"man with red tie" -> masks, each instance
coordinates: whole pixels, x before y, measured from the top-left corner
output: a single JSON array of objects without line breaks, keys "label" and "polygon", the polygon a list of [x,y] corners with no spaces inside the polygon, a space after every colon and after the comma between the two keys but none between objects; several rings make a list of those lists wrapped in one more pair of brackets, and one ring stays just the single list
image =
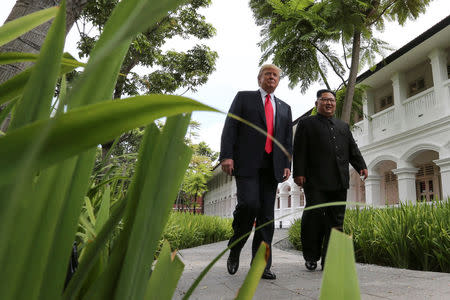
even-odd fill
[{"label": "man with red tie", "polygon": [[[278,183],[287,180],[290,175],[290,160],[277,145],[264,135],[247,125],[227,116],[222,134],[221,143],[220,161],[222,169],[225,173],[236,176],[237,202],[234,213],[233,227],[234,233],[230,240],[229,245],[243,235],[251,230],[254,223],[258,226],[274,219],[274,205]],[[265,130],[281,143],[288,152],[292,154],[292,119],[290,106],[273,95],[279,82],[281,70],[276,65],[268,64],[262,66],[258,75],[259,90],[238,92],[230,108],[229,112],[242,118]],[[274,230],[274,224],[272,223],[255,232],[252,245],[252,259],[263,240],[271,247]],[[238,271],[240,251],[248,238],[244,238],[231,249],[227,264],[229,274],[234,274]],[[271,271],[272,257],[271,252],[262,278],[267,279],[276,279],[276,275]]]}]

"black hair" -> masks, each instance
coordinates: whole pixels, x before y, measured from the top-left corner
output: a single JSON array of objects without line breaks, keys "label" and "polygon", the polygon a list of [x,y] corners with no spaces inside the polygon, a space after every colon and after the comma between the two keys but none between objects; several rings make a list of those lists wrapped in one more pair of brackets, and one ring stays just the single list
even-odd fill
[{"label": "black hair", "polygon": [[328,89],[321,89],[319,90],[318,90],[316,95],[317,97],[317,99],[319,99],[323,93],[328,93],[326,92],[333,94],[333,95],[336,99],[336,95],[335,92]]}]

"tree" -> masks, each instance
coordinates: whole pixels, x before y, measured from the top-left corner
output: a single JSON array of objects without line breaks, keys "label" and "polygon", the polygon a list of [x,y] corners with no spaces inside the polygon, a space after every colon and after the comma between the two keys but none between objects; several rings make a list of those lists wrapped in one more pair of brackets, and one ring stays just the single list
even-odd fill
[{"label": "tree", "polygon": [[[16,39],[0,47],[0,52],[14,52],[39,53],[41,47],[43,43],[51,24],[51,20],[35,28]],[[59,4],[61,0],[17,0],[5,22],[6,23],[21,17],[46,8],[52,7]],[[66,35],[70,30],[74,23],[79,17],[84,7],[89,0],[66,0],[66,11],[67,15],[66,20]],[[15,63],[17,64],[0,65],[0,84],[6,81],[30,66],[30,63]],[[9,124],[9,117],[1,126],[0,130],[5,132]],[[4,108],[0,107],[0,111]]]},{"label": "tree", "polygon": [[[133,42],[126,56],[120,71],[125,76],[120,76],[116,84],[113,97],[118,99],[125,95],[130,95],[156,93],[174,93],[180,89],[184,89],[183,94],[189,90],[195,91],[197,87],[205,83],[210,75],[215,69],[215,62],[218,54],[207,46],[198,44],[185,52],[172,50],[164,52],[163,47],[167,41],[174,37],[202,39],[209,39],[215,34],[215,30],[211,24],[205,22],[205,17],[197,11],[210,5],[211,0],[189,0],[175,11],[171,12],[152,27],[137,36]],[[97,33],[101,33],[107,19],[119,0],[91,0],[86,7],[77,25],[81,38],[78,44],[80,57],[88,56],[98,37]],[[143,67],[150,70],[147,74],[141,75],[132,70],[136,67]],[[101,145],[107,153],[113,142]],[[93,31],[89,24],[95,26]]]},{"label": "tree", "polygon": [[[291,81],[291,87],[301,82],[302,93],[313,83],[322,80],[329,89],[326,71],[328,65],[342,81],[340,88],[345,86],[345,96],[342,106],[341,119],[349,123],[358,70],[366,63],[372,64],[376,54],[387,48],[386,43],[373,37],[374,29],[383,30],[385,20],[397,20],[402,26],[408,18],[417,18],[424,10],[431,0],[324,0],[320,1],[306,0],[291,0],[287,1],[277,0],[266,1],[262,0],[251,0],[250,5],[253,11],[257,24],[263,26],[261,33],[263,39],[260,44],[264,52],[262,58],[264,60],[272,56],[275,63],[281,66]],[[343,56],[339,56],[331,46],[342,43]],[[346,62],[349,51],[351,59],[350,65]]]},{"label": "tree", "polygon": [[202,156],[209,157],[212,162],[213,162],[218,158],[219,154],[219,153],[212,150],[206,142],[202,141],[199,144],[193,145],[194,152],[199,155]]},{"label": "tree", "polygon": [[207,182],[212,174],[214,163],[218,157],[219,153],[212,150],[206,142],[202,141],[197,144],[193,143],[192,138],[198,136],[197,132],[200,128],[201,124],[197,121],[191,120],[185,139],[185,143],[193,150],[193,154],[181,186],[176,200],[175,201],[175,205],[178,210],[182,210],[186,209],[190,211],[192,205],[195,213],[195,206],[197,203],[198,197],[207,191]]},{"label": "tree", "polygon": [[182,183],[182,191],[185,196],[184,202],[187,206],[188,212],[192,207],[195,214],[195,206],[196,206],[198,197],[207,191],[207,180],[211,177],[212,171],[212,162],[210,157],[194,153]]}]

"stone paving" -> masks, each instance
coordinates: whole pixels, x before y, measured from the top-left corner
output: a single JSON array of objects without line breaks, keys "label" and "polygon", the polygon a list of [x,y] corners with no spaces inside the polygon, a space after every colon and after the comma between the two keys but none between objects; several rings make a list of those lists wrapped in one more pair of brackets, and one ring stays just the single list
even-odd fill
[{"label": "stone paving", "polygon": [[[419,300],[431,299],[450,300],[450,273],[425,272],[383,267],[364,264],[357,264],[357,269],[362,299],[396,299]],[[321,281],[323,272],[318,270],[312,272],[305,270],[304,261],[300,252],[290,248],[286,239],[287,235],[287,229],[277,229],[274,236],[273,259],[272,270],[277,274],[277,279],[273,281],[261,279],[253,299],[267,300],[272,299],[280,300],[297,299],[319,299]],[[241,253],[240,267],[236,275],[228,275],[226,268],[227,253],[216,263],[201,282],[190,298],[194,300],[219,300],[234,299],[239,288],[242,284],[249,269],[251,250],[251,236]],[[185,269],[179,282],[173,299],[181,299],[200,273],[219,252],[226,248],[227,241],[186,249],[180,251],[181,257],[185,265]]]}]

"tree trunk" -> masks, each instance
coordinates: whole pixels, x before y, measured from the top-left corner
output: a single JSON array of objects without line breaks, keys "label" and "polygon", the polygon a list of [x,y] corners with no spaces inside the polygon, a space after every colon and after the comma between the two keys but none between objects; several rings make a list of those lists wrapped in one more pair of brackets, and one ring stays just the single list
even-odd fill
[{"label": "tree trunk", "polygon": [[352,51],[352,55],[349,78],[347,85],[346,92],[342,109],[341,118],[344,122],[349,123],[350,119],[351,112],[353,99],[355,88],[357,75],[359,66],[360,46],[361,31],[355,30],[353,38]]},{"label": "tree trunk", "polygon": [[[48,31],[51,25],[51,20],[35,28],[16,39],[0,47],[0,52],[14,52],[39,53],[41,47],[46,37]],[[5,22],[6,23],[13,20],[40,10],[55,6],[59,4],[61,0],[17,0],[8,17]],[[67,0],[66,35],[70,30],[74,23],[79,17],[88,0]],[[28,62],[29,63],[21,63],[5,65],[0,65],[0,84],[6,81],[30,66],[32,64]],[[5,132],[9,124],[9,116],[2,125],[1,130]],[[0,111],[4,108],[0,107]]]}]

